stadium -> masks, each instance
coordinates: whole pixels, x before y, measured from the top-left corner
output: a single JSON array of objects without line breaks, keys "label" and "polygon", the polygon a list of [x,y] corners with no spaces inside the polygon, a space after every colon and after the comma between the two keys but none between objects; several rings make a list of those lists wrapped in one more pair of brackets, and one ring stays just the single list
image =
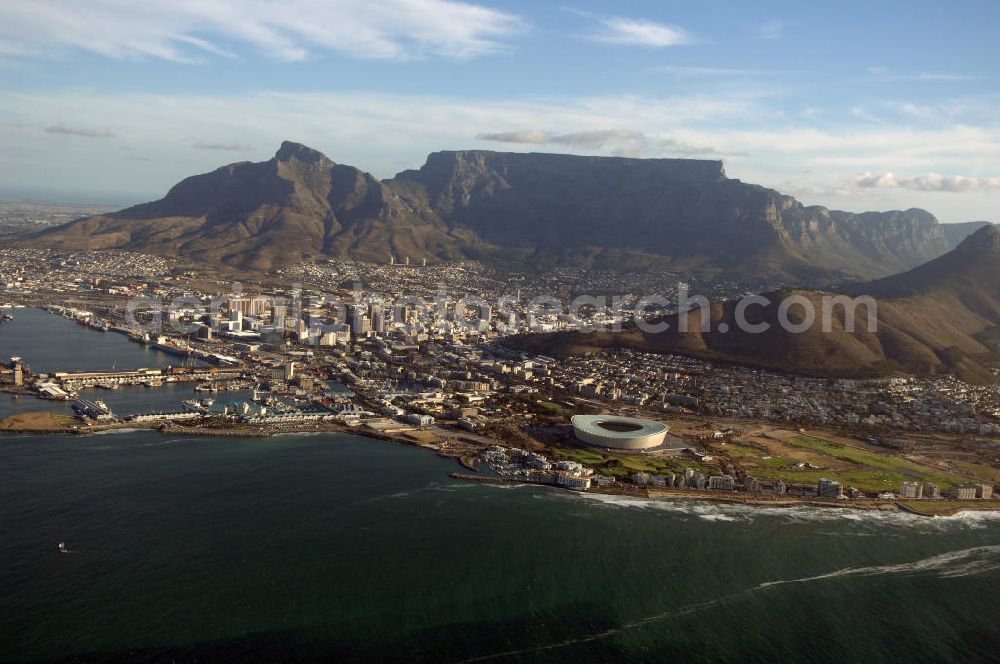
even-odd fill
[{"label": "stadium", "polygon": [[575,415],[571,419],[576,438],[589,445],[605,448],[632,450],[643,450],[663,446],[670,426],[655,421],[635,418],[604,415]]}]

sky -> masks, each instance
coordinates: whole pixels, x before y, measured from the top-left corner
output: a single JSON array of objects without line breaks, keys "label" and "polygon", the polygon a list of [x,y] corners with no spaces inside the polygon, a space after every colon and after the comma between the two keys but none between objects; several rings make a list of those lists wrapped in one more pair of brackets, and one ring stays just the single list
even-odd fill
[{"label": "sky", "polygon": [[160,197],[181,178],[239,161],[269,159],[283,139],[300,142],[382,178],[421,165],[429,152],[445,149],[483,149],[623,156],[722,159],[729,176],[781,190],[805,202],[854,211],[924,207],[944,222],[1000,219],[1000,3],[990,1],[809,3],[772,0],[724,3],[658,1],[549,3],[434,0],[0,0],[0,196],[131,203]]}]

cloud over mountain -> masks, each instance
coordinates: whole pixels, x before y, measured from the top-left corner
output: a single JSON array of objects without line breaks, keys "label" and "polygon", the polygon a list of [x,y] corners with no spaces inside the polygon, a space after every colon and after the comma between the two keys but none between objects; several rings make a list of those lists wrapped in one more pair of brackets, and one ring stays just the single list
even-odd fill
[{"label": "cloud over mountain", "polygon": [[690,145],[672,138],[648,135],[642,132],[623,129],[601,129],[562,133],[533,130],[494,132],[478,134],[477,139],[516,144],[555,145],[584,150],[605,150],[620,156],[644,156],[669,154],[687,156],[716,156],[722,154],[713,148]]},{"label": "cloud over mountain", "polygon": [[919,191],[940,192],[971,192],[995,190],[1000,189],[1000,177],[976,177],[956,175],[947,176],[933,173],[914,176],[898,176],[891,172],[877,173],[866,172],[856,177],[855,184],[861,188],[877,188],[884,189],[901,188]]},{"label": "cloud over mountain", "polygon": [[190,146],[197,149],[227,151],[243,151],[251,149],[250,144],[201,141],[196,141]]}]

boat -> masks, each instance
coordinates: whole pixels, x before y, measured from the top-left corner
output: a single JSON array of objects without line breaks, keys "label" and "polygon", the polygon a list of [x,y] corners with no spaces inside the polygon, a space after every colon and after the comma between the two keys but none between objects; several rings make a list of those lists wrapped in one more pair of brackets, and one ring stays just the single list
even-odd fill
[{"label": "boat", "polygon": [[150,347],[156,350],[177,356],[188,357],[191,352],[191,348],[185,345],[181,342],[175,341],[163,336],[159,336],[156,341],[149,343]]},{"label": "boat", "polygon": [[60,541],[57,546],[60,553],[69,553],[69,551],[64,541]]}]

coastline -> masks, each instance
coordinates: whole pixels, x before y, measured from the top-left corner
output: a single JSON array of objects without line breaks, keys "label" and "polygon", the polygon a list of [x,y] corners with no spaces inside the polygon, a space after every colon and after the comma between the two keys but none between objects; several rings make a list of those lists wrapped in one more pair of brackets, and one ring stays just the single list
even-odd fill
[{"label": "coastline", "polygon": [[[0,430],[0,439],[4,434],[19,435],[96,435],[119,431],[153,431],[172,436],[236,438],[268,438],[277,436],[307,433],[333,433],[348,434],[392,444],[423,448],[436,453],[443,458],[453,459],[461,469],[478,473],[474,456],[443,451],[438,445],[426,443],[357,426],[326,422],[321,424],[287,425],[279,427],[203,427],[158,423],[123,423],[65,426],[50,428],[11,428]],[[620,489],[594,487],[581,493],[624,496],[644,500],[680,500],[716,502],[766,508],[806,506],[847,510],[890,512],[903,512],[928,518],[952,516],[964,512],[1000,512],[1000,505],[982,504],[977,502],[938,500],[924,504],[914,501],[845,500],[841,501],[827,501],[810,498],[755,496],[692,490],[662,489],[625,485]],[[554,484],[495,477],[454,471],[448,474],[452,479],[490,483],[520,485],[535,485],[564,490],[573,490]]]}]

